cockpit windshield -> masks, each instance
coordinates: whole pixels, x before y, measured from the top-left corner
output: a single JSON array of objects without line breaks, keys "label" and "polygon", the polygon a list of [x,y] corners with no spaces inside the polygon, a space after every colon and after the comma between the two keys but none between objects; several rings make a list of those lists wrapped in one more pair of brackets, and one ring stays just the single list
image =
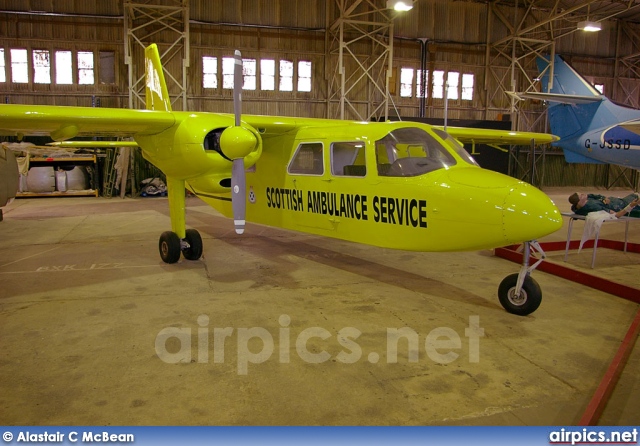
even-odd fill
[{"label": "cockpit windshield", "polygon": [[477,162],[464,148],[461,143],[446,132],[442,130],[436,129],[432,129],[436,135],[443,139],[447,145],[455,151],[461,158],[469,163],[479,167],[479,165]]},{"label": "cockpit windshield", "polygon": [[456,164],[456,160],[437,139],[422,129],[413,127],[395,129],[380,140],[376,141],[376,149],[378,172],[379,176],[403,177],[418,176],[435,170],[452,166]]}]

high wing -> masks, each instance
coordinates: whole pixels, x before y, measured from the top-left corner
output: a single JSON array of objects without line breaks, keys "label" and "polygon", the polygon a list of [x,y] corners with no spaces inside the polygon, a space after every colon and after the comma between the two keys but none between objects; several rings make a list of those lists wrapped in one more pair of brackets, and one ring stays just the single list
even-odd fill
[{"label": "high wing", "polygon": [[309,118],[284,117],[260,115],[244,115],[242,120],[259,131],[263,139],[275,136],[279,136],[289,132],[294,132],[304,128],[321,128],[347,126],[358,124],[358,122],[354,121],[341,120],[333,119]]},{"label": "high wing", "polygon": [[48,135],[55,141],[64,141],[79,136],[94,136],[131,137],[137,135],[149,135],[156,134],[169,129],[176,124],[176,117],[173,113],[160,111],[104,108],[77,107],[35,105],[17,105],[1,104],[0,109],[0,134],[4,136],[35,135]]},{"label": "high wing", "polygon": [[604,96],[591,96],[575,95],[552,93],[528,92],[521,92],[515,93],[511,92],[507,92],[508,95],[514,97],[518,100],[530,99],[569,104],[587,104],[596,102],[600,102],[604,100]]},{"label": "high wing", "polygon": [[[530,145],[533,140],[535,144],[547,144],[558,140],[558,137],[550,134],[531,132],[521,132],[501,130],[474,128],[452,127],[447,127],[446,132],[458,140],[463,143],[476,144],[515,145]],[[443,127],[435,127],[443,130]]]}]

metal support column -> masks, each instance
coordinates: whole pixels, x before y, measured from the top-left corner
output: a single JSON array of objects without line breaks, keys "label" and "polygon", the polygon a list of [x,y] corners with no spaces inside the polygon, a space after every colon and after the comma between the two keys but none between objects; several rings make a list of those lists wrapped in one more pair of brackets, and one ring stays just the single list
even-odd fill
[{"label": "metal support column", "polygon": [[190,65],[189,34],[189,0],[164,0],[161,5],[159,0],[124,0],[125,63],[128,67],[129,87],[129,108],[145,108],[144,61],[144,48],[153,42],[158,44],[168,89],[174,110],[188,110],[187,103],[188,80],[187,73]]},{"label": "metal support column", "polygon": [[386,9],[384,0],[329,0],[327,4],[327,19],[330,24],[327,30],[327,68],[328,84],[327,117],[332,118],[362,120],[387,120],[391,98],[389,88],[389,81],[393,73],[393,18],[396,12]]}]

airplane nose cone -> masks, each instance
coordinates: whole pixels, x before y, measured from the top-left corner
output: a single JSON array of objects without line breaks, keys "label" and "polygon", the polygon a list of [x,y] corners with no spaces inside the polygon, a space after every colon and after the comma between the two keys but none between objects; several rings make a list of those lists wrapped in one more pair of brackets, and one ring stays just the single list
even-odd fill
[{"label": "airplane nose cone", "polygon": [[552,233],[562,228],[562,218],[559,210],[547,195],[538,189],[526,183],[521,183],[511,189],[506,197],[502,212],[503,222],[503,231],[505,239],[508,244],[534,240]]}]

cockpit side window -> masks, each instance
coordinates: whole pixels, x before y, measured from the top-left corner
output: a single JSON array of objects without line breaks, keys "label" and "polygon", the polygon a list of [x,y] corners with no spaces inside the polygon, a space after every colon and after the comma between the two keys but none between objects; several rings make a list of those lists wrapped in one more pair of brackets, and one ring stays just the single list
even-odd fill
[{"label": "cockpit side window", "polygon": [[464,148],[459,141],[454,138],[446,132],[442,130],[437,129],[433,129],[434,133],[445,141],[445,144],[449,145],[461,158],[467,162],[476,166],[480,166],[477,162]]},{"label": "cockpit side window", "polygon": [[456,164],[456,160],[437,139],[422,129],[413,127],[395,129],[380,140],[376,141],[376,149],[378,172],[380,176],[404,177],[421,175],[435,170],[452,166]]},{"label": "cockpit side window", "polygon": [[364,177],[366,174],[365,151],[365,142],[338,142],[331,145],[331,171],[334,176],[347,176]]},{"label": "cockpit side window", "polygon": [[288,170],[288,174],[317,175],[322,175],[324,172],[323,149],[323,144],[319,142],[312,143],[302,143],[300,144],[289,165]]}]

